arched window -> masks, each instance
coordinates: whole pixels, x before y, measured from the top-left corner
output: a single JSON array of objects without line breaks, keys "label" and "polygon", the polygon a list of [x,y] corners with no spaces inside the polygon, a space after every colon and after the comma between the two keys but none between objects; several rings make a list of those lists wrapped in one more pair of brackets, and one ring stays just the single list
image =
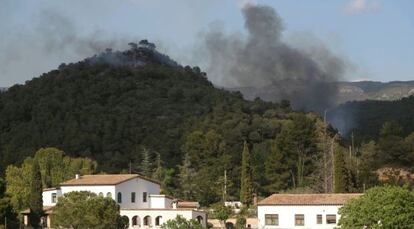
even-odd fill
[{"label": "arched window", "polygon": [[149,216],[145,216],[143,220],[143,225],[146,226],[151,226],[151,217]]},{"label": "arched window", "polygon": [[117,201],[118,203],[122,203],[122,193],[120,192],[118,192],[117,197]]},{"label": "arched window", "polygon": [[140,220],[138,216],[134,216],[132,219],[132,226],[139,226],[140,224]]},{"label": "arched window", "polygon": [[202,224],[203,222],[203,217],[201,216],[197,216],[196,218],[198,222],[198,223]]},{"label": "arched window", "polygon": [[110,192],[109,191],[106,195],[106,197],[112,198],[112,193]]},{"label": "arched window", "polygon": [[98,195],[101,197],[103,197],[104,196],[102,192],[101,191]]},{"label": "arched window", "polygon": [[155,220],[155,224],[156,226],[160,226],[162,224],[161,220],[162,222],[162,216],[157,216]]}]

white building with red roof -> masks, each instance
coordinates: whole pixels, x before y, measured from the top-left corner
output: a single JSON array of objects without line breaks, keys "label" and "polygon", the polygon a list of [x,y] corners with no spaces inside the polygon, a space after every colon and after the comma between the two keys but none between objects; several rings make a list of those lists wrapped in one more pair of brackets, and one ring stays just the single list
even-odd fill
[{"label": "white building with red roof", "polygon": [[338,210],[348,201],[363,194],[356,193],[352,194],[274,194],[259,202],[257,206],[258,216],[258,228],[280,229],[295,228],[318,229],[332,229],[338,226],[338,221],[340,217]]},{"label": "white building with red roof", "polygon": [[[67,181],[60,184],[59,188],[45,189],[43,192],[43,204],[45,209],[48,209],[45,221],[50,228],[50,218],[48,214],[53,213],[53,206],[55,206],[59,198],[65,194],[74,191],[89,191],[98,195],[112,198],[120,205],[120,214],[129,218],[129,228],[154,228],[159,227],[165,222],[170,219],[174,219],[178,214],[187,219],[195,219],[205,226],[207,225],[207,213],[203,211],[198,210],[199,206],[197,202],[179,201],[169,196],[160,194],[160,183],[137,174],[111,174],[109,175],[86,175],[82,176],[78,175],[73,179]],[[25,216],[25,224],[27,224],[27,213],[22,212]]]}]

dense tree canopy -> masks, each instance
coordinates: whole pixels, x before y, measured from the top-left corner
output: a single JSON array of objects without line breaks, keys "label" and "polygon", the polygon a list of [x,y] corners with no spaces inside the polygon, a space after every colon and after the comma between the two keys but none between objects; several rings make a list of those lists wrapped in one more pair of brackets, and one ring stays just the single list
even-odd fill
[{"label": "dense tree canopy", "polygon": [[340,210],[341,218],[338,224],[344,229],[364,228],[365,225],[368,228],[414,228],[414,193],[406,188],[386,186],[387,187],[378,187],[368,190],[365,194],[358,198],[350,201],[343,206]]},{"label": "dense tree canopy", "polygon": [[102,197],[90,192],[82,191],[80,192],[74,192],[66,193],[63,197],[59,198],[59,201],[54,209],[54,213],[52,216],[52,220],[54,227],[58,227],[78,229],[96,228],[121,229],[125,228],[125,223],[119,213],[119,206],[113,199],[106,197]]},{"label": "dense tree canopy", "polygon": [[[6,173],[6,178],[7,186],[6,191],[10,196],[10,200],[15,210],[19,211],[29,207],[31,190],[30,189],[30,185],[33,181],[32,176],[32,168],[34,161],[38,162],[41,175],[38,182],[40,182],[41,187],[47,187],[45,184],[46,179],[51,181],[51,186],[56,187],[62,182],[66,180],[71,179],[77,174],[91,174],[95,172],[96,162],[89,159],[81,158],[71,158],[67,156],[61,151],[55,148],[42,148],[35,153],[34,158],[28,157],[20,167],[12,165],[8,166]],[[45,178],[49,175],[49,178]]]},{"label": "dense tree canopy", "polygon": [[[53,146],[63,150],[67,156],[89,158],[97,162],[99,166],[85,159],[72,159],[70,163],[94,171],[113,173],[137,171],[162,180],[163,192],[187,199],[200,201],[201,205],[208,205],[222,200],[226,171],[226,199],[239,199],[240,193],[241,160],[244,141],[250,146],[250,166],[253,190],[260,196],[289,189],[307,186],[321,186],[316,178],[322,150],[319,143],[325,126],[317,114],[293,112],[286,101],[281,105],[260,100],[248,101],[243,99],[240,93],[215,88],[198,67],[182,67],[156,51],[153,45],[143,42],[124,52],[113,52],[109,50],[105,53],[74,64],[63,64],[56,70],[51,71],[22,85],[17,85],[0,94],[0,170],[4,171],[9,164],[6,176],[27,177],[32,158],[26,159],[40,148]],[[39,159],[43,187],[55,186],[75,170],[64,175],[56,169],[55,158],[62,158],[55,153],[51,160]],[[28,182],[24,178],[8,182],[11,192],[16,191],[21,196],[26,195],[26,189],[15,189]],[[27,206],[24,200],[12,198],[13,205],[18,209]],[[68,168],[66,164],[58,166]]]}]

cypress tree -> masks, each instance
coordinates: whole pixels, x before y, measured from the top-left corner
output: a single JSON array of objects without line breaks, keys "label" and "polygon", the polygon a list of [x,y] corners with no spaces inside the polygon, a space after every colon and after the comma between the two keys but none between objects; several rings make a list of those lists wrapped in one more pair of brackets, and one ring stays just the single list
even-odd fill
[{"label": "cypress tree", "polygon": [[246,142],[245,140],[242,154],[241,183],[240,195],[240,199],[242,203],[247,205],[248,206],[253,203],[252,202],[253,194],[252,173],[251,175],[250,155],[248,147]]},{"label": "cypress tree", "polygon": [[52,187],[52,183],[51,168],[51,161],[48,159],[46,159],[44,166],[44,171],[43,184],[45,188],[50,188]]},{"label": "cypress tree", "polygon": [[42,182],[40,168],[37,160],[34,160],[33,163],[31,173],[30,187],[29,200],[29,206],[30,212],[29,219],[30,225],[34,228],[39,228],[40,220],[43,214],[43,210],[42,189]]}]

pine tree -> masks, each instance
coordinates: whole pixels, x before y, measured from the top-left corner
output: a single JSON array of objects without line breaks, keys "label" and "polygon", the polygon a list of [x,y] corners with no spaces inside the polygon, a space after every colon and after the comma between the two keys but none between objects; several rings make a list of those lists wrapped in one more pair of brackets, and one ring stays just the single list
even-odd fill
[{"label": "pine tree", "polygon": [[194,179],[195,175],[195,172],[192,166],[189,155],[187,153],[184,158],[183,163],[179,168],[180,173],[179,175],[179,179],[183,197],[184,198],[192,200],[194,196],[193,190],[195,189]]},{"label": "pine tree", "polygon": [[161,190],[162,192],[165,191],[165,185],[164,181],[165,175],[165,170],[163,167],[163,162],[161,158],[161,156],[157,151],[156,156],[155,164],[156,162],[156,167],[153,173],[152,174],[152,178],[160,182],[161,184]]},{"label": "pine tree", "polygon": [[242,155],[241,182],[240,195],[240,199],[242,203],[248,205],[252,204],[253,192],[253,187],[250,160],[250,153],[246,142],[245,140]]},{"label": "pine tree", "polygon": [[29,207],[30,211],[29,220],[32,227],[37,228],[39,227],[41,216],[42,218],[43,212],[42,187],[42,182],[40,168],[37,160],[34,160],[33,163],[31,173],[30,187],[29,202]]},{"label": "pine tree", "polygon": [[151,151],[144,147],[142,149],[142,158],[140,166],[140,170],[141,174],[147,177],[151,177],[153,172],[153,164],[151,158]]},{"label": "pine tree", "polygon": [[334,192],[337,193],[344,193],[348,191],[349,181],[349,172],[347,168],[346,167],[345,156],[343,152],[339,151],[340,152],[336,152],[334,159],[335,166],[334,171]]},{"label": "pine tree", "polygon": [[288,188],[288,181],[290,177],[289,169],[283,161],[284,157],[280,150],[278,148],[274,140],[272,143],[270,152],[264,162],[265,170],[265,176],[267,185],[263,189],[269,194],[275,193]]},{"label": "pine tree", "polygon": [[163,162],[159,153],[156,153],[156,157],[155,161],[156,167],[152,175],[152,178],[158,180],[158,181],[162,181],[164,176],[164,173]]}]

